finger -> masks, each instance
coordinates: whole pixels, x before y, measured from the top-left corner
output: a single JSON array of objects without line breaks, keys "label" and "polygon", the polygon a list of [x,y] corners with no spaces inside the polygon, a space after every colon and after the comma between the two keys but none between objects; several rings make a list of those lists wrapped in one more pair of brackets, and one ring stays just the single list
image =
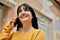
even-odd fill
[{"label": "finger", "polygon": [[12,20],[16,20],[15,16],[14,18],[13,16]]}]

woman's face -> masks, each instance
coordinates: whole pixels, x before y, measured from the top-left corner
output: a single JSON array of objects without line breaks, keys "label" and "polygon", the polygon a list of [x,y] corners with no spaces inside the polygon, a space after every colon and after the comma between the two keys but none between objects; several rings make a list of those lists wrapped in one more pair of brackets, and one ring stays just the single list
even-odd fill
[{"label": "woman's face", "polygon": [[25,22],[32,21],[32,15],[30,11],[29,10],[25,10],[25,7],[23,6],[20,8],[21,12],[19,14],[19,19],[21,22],[21,23]]}]

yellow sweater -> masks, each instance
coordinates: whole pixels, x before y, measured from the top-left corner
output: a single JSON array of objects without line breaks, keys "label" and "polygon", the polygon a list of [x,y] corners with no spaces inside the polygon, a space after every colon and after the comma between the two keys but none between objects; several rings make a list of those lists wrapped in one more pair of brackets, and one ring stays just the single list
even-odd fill
[{"label": "yellow sweater", "polygon": [[21,32],[20,34],[17,30],[17,32],[13,32],[11,35],[11,30],[14,28],[9,25],[5,25],[0,35],[0,40],[46,40],[45,34],[42,30],[36,29],[33,30],[22,34]]}]

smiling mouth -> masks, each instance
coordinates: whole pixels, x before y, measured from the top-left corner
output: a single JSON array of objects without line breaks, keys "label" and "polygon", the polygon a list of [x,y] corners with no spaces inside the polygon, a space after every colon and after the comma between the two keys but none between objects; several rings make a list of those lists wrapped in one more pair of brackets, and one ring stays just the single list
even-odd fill
[{"label": "smiling mouth", "polygon": [[26,14],[22,14],[20,18],[24,19],[28,17],[28,15]]}]

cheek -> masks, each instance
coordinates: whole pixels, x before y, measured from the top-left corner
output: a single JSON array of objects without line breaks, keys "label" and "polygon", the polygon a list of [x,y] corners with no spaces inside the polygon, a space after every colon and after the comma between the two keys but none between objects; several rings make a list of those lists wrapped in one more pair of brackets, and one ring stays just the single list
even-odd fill
[{"label": "cheek", "polygon": [[32,19],[33,18],[31,14],[30,15],[30,19]]}]

